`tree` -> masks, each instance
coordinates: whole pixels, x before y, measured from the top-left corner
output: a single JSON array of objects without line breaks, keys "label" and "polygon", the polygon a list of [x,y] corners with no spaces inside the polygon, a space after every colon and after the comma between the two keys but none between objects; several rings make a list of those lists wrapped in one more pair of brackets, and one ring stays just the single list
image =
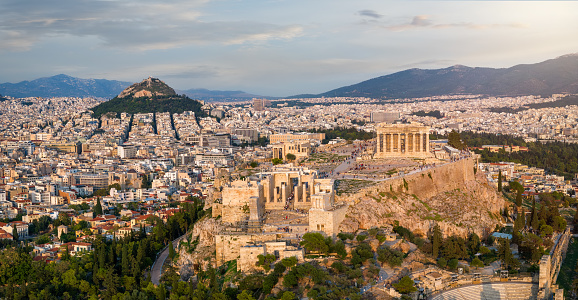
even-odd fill
[{"label": "tree", "polygon": [[534,198],[532,208],[531,224],[531,226],[536,232],[539,228],[538,229],[539,224],[538,213],[536,209],[536,203]]},{"label": "tree", "polygon": [[448,262],[448,267],[452,270],[458,269],[457,268],[457,267],[459,263],[458,259],[454,258],[452,259]]},{"label": "tree", "polygon": [[170,242],[169,245],[169,254],[168,256],[170,260],[173,260],[176,256],[176,252],[174,248],[174,246],[172,242]]},{"label": "tree", "polygon": [[330,249],[329,248],[325,240],[325,239],[321,233],[314,233],[310,232],[304,234],[300,243],[308,252],[314,252],[322,254],[326,253]]},{"label": "tree", "polygon": [[522,205],[522,192],[519,190],[518,189],[516,196],[516,205],[517,207],[521,207]]},{"label": "tree", "polygon": [[273,254],[260,255],[262,254],[258,255],[258,261],[256,262],[256,266],[260,266],[263,267],[264,270],[268,272],[271,268],[271,264],[276,260],[276,256]]},{"label": "tree", "polygon": [[478,252],[480,245],[480,239],[478,235],[474,232],[473,232],[468,236],[467,246],[471,254],[475,254]]},{"label": "tree", "polygon": [[95,216],[102,215],[103,213],[102,204],[101,206],[100,198],[97,198],[97,202],[93,209],[93,212]]},{"label": "tree", "polygon": [[279,158],[273,158],[272,161],[273,165],[275,165],[282,164],[283,162],[283,160]]},{"label": "tree", "polygon": [[13,228],[12,232],[13,240],[18,241],[19,239],[19,237],[17,229],[15,224],[13,224]]},{"label": "tree", "polygon": [[447,260],[445,258],[441,257],[442,258],[439,258],[438,262],[438,266],[441,268],[445,268],[447,265]]},{"label": "tree", "polygon": [[498,192],[502,192],[502,175],[501,170],[499,170],[498,179]]},{"label": "tree", "polygon": [[237,294],[237,299],[240,300],[255,300],[255,299],[247,290],[243,290],[238,296]]},{"label": "tree", "polygon": [[507,269],[509,265],[511,265],[514,259],[513,255],[510,248],[510,241],[509,239],[501,238],[500,241],[498,249],[498,257],[502,260],[503,266],[504,264]]},{"label": "tree", "polygon": [[296,158],[297,157],[293,154],[291,153],[289,153],[286,155],[286,159],[289,161],[294,161]]},{"label": "tree", "polygon": [[483,261],[482,261],[477,257],[475,257],[470,264],[471,266],[476,268],[480,268],[484,267],[484,265]]},{"label": "tree", "polygon": [[408,294],[417,291],[417,289],[414,285],[414,281],[408,276],[404,276],[398,283],[393,284],[394,288],[400,293],[404,294]]},{"label": "tree", "polygon": [[253,160],[250,164],[251,169],[252,168],[256,168],[258,166],[258,162],[254,161]]},{"label": "tree", "polygon": [[282,294],[281,299],[282,300],[292,300],[296,299],[296,295],[292,292],[288,291],[286,291]]},{"label": "tree", "polygon": [[442,234],[439,225],[436,224],[434,227],[433,235],[432,239],[433,253],[433,257],[436,258],[439,256],[439,252],[442,241]]},{"label": "tree", "polygon": [[286,268],[290,268],[296,265],[298,261],[296,257],[294,256],[290,256],[292,257],[287,257],[282,259],[281,262]]},{"label": "tree", "polygon": [[454,130],[452,130],[448,135],[448,143],[450,146],[455,148],[459,150],[463,150],[465,147],[461,139],[460,133],[459,133]]}]

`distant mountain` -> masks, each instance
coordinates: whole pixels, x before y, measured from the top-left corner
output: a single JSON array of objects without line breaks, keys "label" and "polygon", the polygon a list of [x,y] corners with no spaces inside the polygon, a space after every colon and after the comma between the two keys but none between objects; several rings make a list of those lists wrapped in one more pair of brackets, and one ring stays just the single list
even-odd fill
[{"label": "distant mountain", "polygon": [[179,92],[182,93],[192,98],[207,101],[245,101],[250,100],[254,98],[264,98],[271,99],[271,97],[267,97],[258,95],[251,94],[241,91],[222,91],[218,90],[198,89],[190,89]]},{"label": "distant mountain", "polygon": [[192,111],[199,115],[203,115],[201,109],[202,105],[198,100],[193,100],[186,96],[177,95],[173,89],[161,80],[149,77],[141,82],[132,85],[124,90],[116,97],[108,101],[102,103],[93,108],[93,116],[97,118],[104,114],[111,113],[119,114],[123,112],[132,113],[145,113],[162,112],[181,113],[184,111]]},{"label": "distant mountain", "polygon": [[17,83],[6,83],[0,84],[0,94],[17,98],[30,97],[94,97],[111,98],[115,96],[131,84],[129,82],[101,79],[85,79],[77,78],[62,74],[54,76],[41,78],[30,81],[24,81]]},{"label": "distant mountain", "polygon": [[430,70],[418,69],[411,69],[375,78],[353,85],[339,88],[317,95],[298,95],[290,98],[339,97],[398,98],[413,98],[440,95],[463,94],[480,94],[496,96],[539,95],[548,95],[556,93],[578,93],[578,54],[571,54],[534,64],[523,64],[501,69],[472,67],[458,65],[447,68]]}]

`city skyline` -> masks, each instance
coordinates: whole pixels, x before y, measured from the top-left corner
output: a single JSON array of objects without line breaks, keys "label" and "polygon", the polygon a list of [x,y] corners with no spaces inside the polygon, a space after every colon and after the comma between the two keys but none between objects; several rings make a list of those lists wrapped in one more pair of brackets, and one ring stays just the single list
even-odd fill
[{"label": "city skyline", "polygon": [[572,14],[578,7],[577,2],[491,1],[444,2],[440,1],[337,1],[317,1],[313,3],[294,1],[241,2],[237,1],[162,1],[152,0],[140,3],[129,1],[62,1],[58,3],[6,1],[0,13],[0,65],[0,82],[16,82],[63,73],[79,78],[100,78],[137,82],[149,76],[158,77],[177,89],[202,88],[217,90],[238,90],[268,96],[285,96],[306,93],[317,93],[410,68],[436,69],[458,64],[474,67],[491,67],[506,68],[518,64],[535,63],[566,54],[578,52],[578,22]]}]

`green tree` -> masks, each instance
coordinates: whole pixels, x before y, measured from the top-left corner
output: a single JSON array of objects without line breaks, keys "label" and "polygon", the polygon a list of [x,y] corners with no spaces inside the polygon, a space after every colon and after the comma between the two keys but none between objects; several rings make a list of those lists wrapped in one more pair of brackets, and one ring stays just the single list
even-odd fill
[{"label": "green tree", "polygon": [[238,296],[237,294],[237,300],[255,300],[255,299],[247,290],[243,290]]},{"label": "green tree", "polygon": [[122,248],[121,259],[122,274],[124,275],[128,275],[131,273],[130,264],[130,260],[128,252],[128,244],[124,244]]},{"label": "green tree", "polygon": [[498,179],[498,191],[501,192],[502,192],[502,183],[503,177],[502,179],[502,174],[501,170],[499,170]]},{"label": "green tree", "polygon": [[103,213],[102,205],[101,204],[99,196],[97,199],[97,202],[93,209],[93,212],[95,216],[102,215]]},{"label": "green tree", "polygon": [[475,257],[470,264],[470,266],[477,268],[481,268],[485,266],[484,265],[483,261],[482,261],[477,257]]},{"label": "green tree", "polygon": [[536,205],[535,198],[533,201],[531,219],[531,226],[536,232],[539,228],[538,229],[539,224],[538,213],[536,209]]},{"label": "green tree", "polygon": [[258,162],[254,161],[253,160],[250,164],[251,169],[252,168],[256,168],[258,166]]},{"label": "green tree", "polygon": [[443,257],[442,257],[438,259],[438,266],[441,268],[445,268],[447,265],[447,260]]},{"label": "green tree", "polygon": [[325,239],[321,233],[314,233],[310,232],[304,234],[300,243],[308,252],[314,252],[322,254],[328,253],[329,247],[327,244]]},{"label": "green tree", "polygon": [[404,276],[398,283],[393,284],[393,285],[397,292],[404,294],[408,294],[417,291],[417,289],[414,285],[414,281],[408,276]]},{"label": "green tree", "polygon": [[176,257],[176,250],[175,252],[174,246],[172,242],[170,242],[169,245],[169,254],[168,256],[171,261]]},{"label": "green tree", "polygon": [[275,165],[282,164],[283,162],[283,160],[279,158],[273,158],[272,161],[273,165]]},{"label": "green tree", "polygon": [[291,153],[289,153],[286,155],[286,159],[289,161],[294,161],[296,158],[297,157],[293,154]]},{"label": "green tree", "polygon": [[465,147],[461,139],[460,133],[459,133],[454,130],[452,130],[448,135],[448,143],[450,146],[455,148],[459,150],[463,150]]},{"label": "green tree", "polygon": [[13,240],[18,241],[19,239],[19,235],[15,224],[13,224],[13,228],[12,232]]},{"label": "green tree", "polygon": [[458,269],[457,268],[457,267],[459,263],[458,259],[454,258],[450,260],[447,265],[448,265],[448,267],[452,270]]},{"label": "green tree", "polygon": [[264,270],[268,272],[271,268],[271,264],[276,260],[276,256],[273,254],[260,255],[262,254],[258,255],[258,261],[256,262],[256,266],[261,266]]},{"label": "green tree", "polygon": [[518,189],[516,196],[516,205],[517,207],[521,207],[522,205],[522,192],[519,190]]},{"label": "green tree", "polygon": [[282,295],[280,299],[283,300],[292,300],[296,299],[296,295],[293,292],[289,291],[285,291]]},{"label": "green tree", "polygon": [[286,268],[290,268],[294,267],[297,263],[298,261],[296,257],[294,256],[290,256],[292,257],[287,257],[282,259],[281,262]]}]

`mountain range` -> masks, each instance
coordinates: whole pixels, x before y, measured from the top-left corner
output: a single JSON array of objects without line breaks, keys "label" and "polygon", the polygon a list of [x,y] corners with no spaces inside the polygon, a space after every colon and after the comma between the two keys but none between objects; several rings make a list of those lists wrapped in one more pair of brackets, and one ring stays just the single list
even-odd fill
[{"label": "mountain range", "polygon": [[45,77],[29,81],[24,81],[17,83],[6,83],[0,84],[0,94],[17,98],[32,97],[93,97],[112,98],[118,94],[132,83],[114,80],[98,79],[84,79],[72,77],[64,74],[60,74],[52,77]]},{"label": "mountain range", "polygon": [[578,93],[578,54],[571,54],[533,64],[522,64],[507,68],[490,68],[470,67],[458,65],[442,69],[410,69],[364,81],[353,85],[342,87],[323,93],[314,95],[310,94],[292,96],[291,98],[346,97],[391,98],[414,98],[440,95],[471,94],[479,94],[495,96],[546,95],[557,93]]},{"label": "mountain range", "polygon": [[[72,77],[64,74],[60,74],[54,76],[41,78],[30,81],[24,81],[17,83],[4,83],[0,84],[0,95],[10,96],[15,98],[36,97],[91,97],[112,98],[116,96],[133,83],[129,82],[103,79],[84,79]],[[207,101],[245,101],[254,98],[272,98],[247,93],[242,91],[225,91],[202,89],[189,89],[187,90],[178,90],[178,94],[183,94],[195,99]]]},{"label": "mountain range", "polygon": [[[441,69],[410,69],[371,79],[352,85],[338,88],[321,94],[309,94],[292,96],[287,98],[348,97],[364,97],[380,99],[391,98],[412,98],[442,95],[477,94],[495,96],[542,95],[558,93],[578,93],[578,54],[571,54],[533,64],[522,64],[507,68],[494,68],[470,67],[459,65]],[[82,79],[62,74],[18,83],[0,83],[0,94],[17,98],[28,97],[60,97],[64,96],[77,97],[91,97],[113,98],[130,85],[130,82],[101,79]],[[204,89],[176,90],[176,92],[198,100],[213,101],[242,101],[254,98],[272,98],[247,93],[242,91],[216,91]]]}]

